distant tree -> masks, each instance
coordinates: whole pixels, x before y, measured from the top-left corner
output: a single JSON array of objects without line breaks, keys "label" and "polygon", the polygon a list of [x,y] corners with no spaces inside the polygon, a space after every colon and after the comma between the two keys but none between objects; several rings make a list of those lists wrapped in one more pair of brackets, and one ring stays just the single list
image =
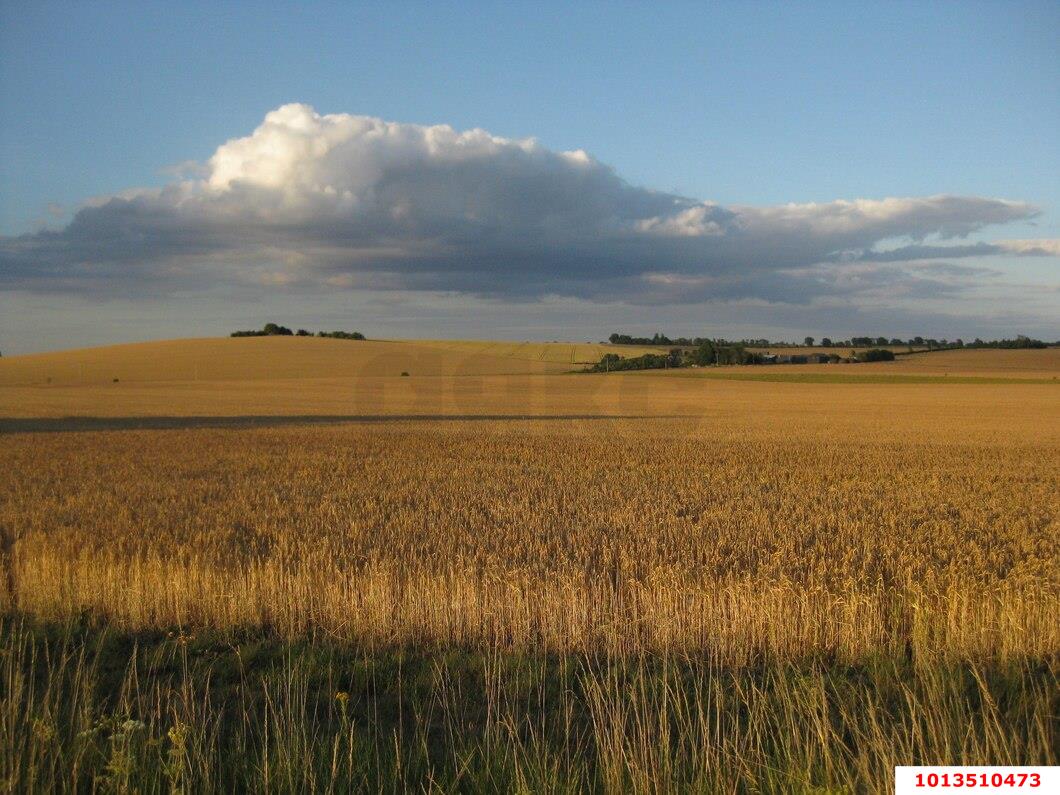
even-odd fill
[{"label": "distant tree", "polygon": [[804,339],[804,344],[808,347],[812,347],[814,343],[814,337],[810,336],[806,336]]},{"label": "distant tree", "polygon": [[305,329],[298,329],[295,336],[303,337],[308,336],[312,336],[311,332],[310,332]]},{"label": "distant tree", "polygon": [[827,337],[823,337],[820,344],[824,347],[832,347],[832,340]]},{"label": "distant tree", "polygon": [[252,330],[236,331],[231,334],[232,337],[282,336],[289,336],[294,333],[288,328],[271,322],[266,324],[261,330]]},{"label": "distant tree", "polygon": [[903,344],[904,344],[902,340],[898,338],[892,338],[889,344],[893,346],[899,346]]},{"label": "distant tree", "polygon": [[317,337],[353,340],[364,340],[365,336],[359,332],[333,331],[329,332],[321,331],[317,333]]},{"label": "distant tree", "polygon": [[872,348],[864,352],[858,356],[859,360],[864,362],[887,361],[891,361],[895,360],[895,355],[892,351],[882,348]]},{"label": "distant tree", "polygon": [[692,363],[701,366],[715,364],[717,363],[717,356],[715,346],[713,342],[709,340],[704,340],[691,354]]}]

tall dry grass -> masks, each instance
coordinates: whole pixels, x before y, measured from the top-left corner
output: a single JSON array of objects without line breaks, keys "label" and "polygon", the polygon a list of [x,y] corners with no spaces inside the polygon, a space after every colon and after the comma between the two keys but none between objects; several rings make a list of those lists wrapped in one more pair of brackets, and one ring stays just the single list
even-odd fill
[{"label": "tall dry grass", "polygon": [[894,764],[937,764],[943,759],[968,764],[1056,764],[1055,670],[1027,663],[998,667],[968,664],[920,666],[882,659],[844,670],[828,664],[771,663],[754,669],[728,668],[701,658],[512,655],[495,648],[476,653],[380,654],[328,643],[263,647],[259,636],[135,636],[68,626],[56,630],[9,621],[0,624],[0,781],[6,791],[193,792],[647,792],[881,792],[889,790]]},{"label": "tall dry grass", "polygon": [[869,427],[857,438],[834,438],[811,426],[714,428],[687,420],[609,420],[605,421],[401,423],[313,428],[11,435],[4,440],[1,465],[10,475],[0,487],[0,522],[8,538],[9,608],[54,620],[89,614],[129,630],[174,627],[266,627],[288,638],[310,633],[366,644],[468,644],[563,651],[705,651],[738,665],[766,656],[787,660],[822,653],[852,660],[879,653],[977,660],[1051,656],[1060,652],[1057,471],[1051,447],[997,437],[972,439],[958,427],[940,429],[932,441],[915,441]]}]

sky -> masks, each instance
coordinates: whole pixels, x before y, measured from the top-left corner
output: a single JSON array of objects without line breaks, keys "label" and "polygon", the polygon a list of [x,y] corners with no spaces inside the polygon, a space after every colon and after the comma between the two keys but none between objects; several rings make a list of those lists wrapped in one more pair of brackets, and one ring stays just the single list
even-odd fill
[{"label": "sky", "polygon": [[1060,3],[932,3],[462,4],[64,3],[0,1],[0,351],[7,354],[155,338],[216,335],[273,321],[299,327],[357,329],[370,336],[597,340],[613,332],[726,337],[891,336],[1060,338],[1060,44]]}]

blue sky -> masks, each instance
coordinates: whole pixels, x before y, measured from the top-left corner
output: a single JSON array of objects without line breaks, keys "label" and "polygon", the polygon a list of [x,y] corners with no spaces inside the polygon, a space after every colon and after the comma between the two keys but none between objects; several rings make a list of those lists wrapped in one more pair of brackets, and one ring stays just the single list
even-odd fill
[{"label": "blue sky", "polygon": [[[61,233],[87,199],[173,183],[172,165],[207,161],[227,140],[251,135],[271,110],[296,102],[323,114],[353,114],[416,125],[450,124],[457,132],[479,127],[507,140],[534,137],[548,153],[582,149],[633,186],[730,207],[946,195],[1010,199],[1035,211],[973,217],[968,237],[942,236],[941,243],[1060,238],[1060,54],[1060,5],[1055,3],[717,4],[532,4],[203,4],[2,2],[0,16],[0,230],[9,242],[48,229]],[[632,297],[631,270],[605,291],[555,278],[534,280],[546,265],[526,260],[513,293],[444,276],[461,270],[459,257],[438,264],[437,279],[358,280],[342,296],[289,279],[280,293],[248,288],[245,279],[208,281],[198,260],[195,283],[146,286],[123,278],[108,259],[108,284],[85,287],[57,270],[84,256],[82,246],[55,259],[47,285],[36,281],[25,260],[0,260],[0,311],[0,348],[22,350],[59,345],[41,330],[33,343],[23,340],[25,323],[50,313],[50,326],[95,342],[170,334],[192,315],[207,334],[226,330],[235,299],[240,320],[275,311],[299,325],[353,316],[376,334],[553,337],[569,325],[573,337],[600,337],[616,327],[659,326],[678,332],[733,334],[759,327],[781,333],[950,333],[1060,330],[1055,256],[1018,256],[997,250],[957,264],[995,275],[942,289],[940,272],[914,268],[930,294],[916,295],[916,282],[896,280],[891,318],[872,311],[872,290],[887,291],[887,277],[874,270],[869,293],[831,289],[832,270],[815,270],[814,284],[826,283],[825,304],[791,304],[763,291],[696,287],[696,301]],[[576,265],[569,249],[519,250],[514,259],[538,257],[597,281],[617,275],[584,264],[588,242],[581,240]],[[871,236],[853,242],[864,248],[894,248],[922,227],[915,219],[892,240]],[[701,277],[685,251],[657,265],[659,273]],[[478,260],[515,251],[508,243],[496,250],[474,246],[463,255]],[[783,278],[812,266],[811,258],[787,263]],[[715,283],[733,281],[720,264],[707,269]],[[480,329],[463,322],[469,305],[479,308]],[[1038,303],[1021,314],[1022,287]],[[283,256],[306,255],[286,240]],[[599,259],[620,256],[603,244]],[[333,280],[337,260],[322,265]]]}]

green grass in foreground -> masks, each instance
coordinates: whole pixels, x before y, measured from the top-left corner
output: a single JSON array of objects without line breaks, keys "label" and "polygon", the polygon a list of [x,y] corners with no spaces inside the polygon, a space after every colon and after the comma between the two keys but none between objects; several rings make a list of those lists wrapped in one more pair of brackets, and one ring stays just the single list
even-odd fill
[{"label": "green grass in foreground", "polygon": [[919,665],[904,659],[774,661],[741,668],[724,668],[698,656],[607,658],[590,655],[553,656],[453,649],[359,649],[320,639],[289,643],[259,632],[125,633],[85,624],[58,626],[9,617],[0,623],[0,777],[7,791],[224,792],[382,791],[565,792],[888,792],[895,764],[1056,764],[1057,667],[1054,660],[980,665],[956,662]]}]

